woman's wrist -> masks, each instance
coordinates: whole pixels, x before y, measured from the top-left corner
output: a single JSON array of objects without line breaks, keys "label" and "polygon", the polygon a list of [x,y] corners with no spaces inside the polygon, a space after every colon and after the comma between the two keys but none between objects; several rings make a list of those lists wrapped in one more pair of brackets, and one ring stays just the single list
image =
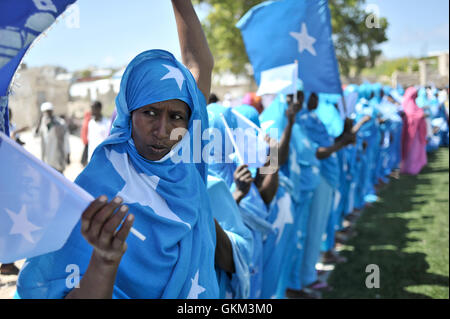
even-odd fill
[{"label": "woman's wrist", "polygon": [[239,204],[241,200],[245,197],[245,195],[242,191],[237,189],[237,190],[234,191],[233,196],[237,204]]},{"label": "woman's wrist", "polygon": [[111,262],[107,261],[97,253],[94,251],[91,257],[88,267],[81,280],[79,288],[74,288],[66,297],[66,299],[108,299],[112,297],[116,275],[120,261]]},{"label": "woman's wrist", "polygon": [[104,256],[103,256],[98,252],[94,249],[93,253],[91,257],[90,266],[91,264],[96,268],[101,269],[105,271],[108,271],[117,270],[119,266],[121,259],[117,260],[110,260]]}]

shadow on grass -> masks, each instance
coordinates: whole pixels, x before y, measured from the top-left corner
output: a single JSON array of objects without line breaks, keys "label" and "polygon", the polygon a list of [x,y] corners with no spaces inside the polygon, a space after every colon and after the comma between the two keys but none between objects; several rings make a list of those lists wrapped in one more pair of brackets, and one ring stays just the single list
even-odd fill
[{"label": "shadow on grass", "polygon": [[[348,259],[347,263],[337,265],[327,282],[334,288],[331,292],[324,293],[324,298],[431,298],[427,295],[408,291],[408,287],[426,285],[444,287],[449,288],[449,277],[430,273],[426,254],[418,252],[408,252],[408,247],[421,241],[422,235],[426,233],[427,227],[433,224],[435,217],[428,212],[420,212],[420,208],[434,198],[427,200],[428,192],[432,186],[433,177],[437,174],[448,173],[448,159],[447,164],[442,165],[443,156],[433,154],[429,158],[431,162],[436,161],[440,164],[429,165],[417,176],[403,176],[398,180],[393,180],[380,194],[381,201],[366,209],[355,227],[358,235],[345,244],[347,249],[340,253]],[[380,289],[367,289],[365,282],[370,273],[366,273],[366,267],[371,264],[377,264],[380,270]],[[441,205],[449,200],[440,199]]]}]

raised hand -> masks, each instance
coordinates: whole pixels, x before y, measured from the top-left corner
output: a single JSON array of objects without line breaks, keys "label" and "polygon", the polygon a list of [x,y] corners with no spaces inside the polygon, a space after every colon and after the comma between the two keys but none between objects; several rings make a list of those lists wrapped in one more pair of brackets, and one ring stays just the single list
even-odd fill
[{"label": "raised hand", "polygon": [[238,203],[247,195],[253,182],[253,179],[247,165],[240,165],[236,170],[233,175],[236,186],[236,190],[233,195],[235,199]]},{"label": "raised hand", "polygon": [[119,196],[108,203],[106,196],[101,196],[92,202],[82,215],[81,232],[84,237],[94,248],[94,255],[106,264],[119,264],[121,259],[127,248],[126,239],[130,231],[134,221],[134,216],[129,214],[118,231],[117,229],[124,219],[128,211],[128,206],[121,206],[122,200]]}]

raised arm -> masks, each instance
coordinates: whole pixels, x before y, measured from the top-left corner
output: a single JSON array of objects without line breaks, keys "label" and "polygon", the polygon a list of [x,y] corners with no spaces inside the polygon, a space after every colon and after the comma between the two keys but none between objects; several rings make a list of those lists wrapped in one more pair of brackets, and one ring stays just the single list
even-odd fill
[{"label": "raised arm", "polygon": [[367,115],[363,117],[358,123],[354,125],[352,129],[352,133],[354,134],[358,133],[358,132],[364,124],[371,120],[371,117]]},{"label": "raised arm", "polygon": [[201,90],[205,97],[205,99],[208,99],[211,88],[211,78],[214,65],[214,60],[200,22],[194,9],[191,0],[172,0],[172,5],[174,10],[181,50],[183,64],[190,70],[194,77],[200,90]]},{"label": "raised arm", "polygon": [[301,110],[304,99],[304,93],[301,91],[297,91],[297,101],[295,104],[293,101],[293,97],[290,95],[287,96],[289,106],[286,112],[286,116],[288,120],[288,123],[284,131],[279,143],[278,153],[279,155],[279,166],[283,165],[287,162],[289,155],[289,147],[291,138],[292,130],[295,120],[297,113]]}]

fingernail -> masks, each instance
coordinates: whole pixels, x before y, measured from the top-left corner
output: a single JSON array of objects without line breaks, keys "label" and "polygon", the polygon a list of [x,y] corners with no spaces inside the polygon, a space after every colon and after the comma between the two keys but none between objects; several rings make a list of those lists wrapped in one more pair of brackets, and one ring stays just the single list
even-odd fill
[{"label": "fingernail", "polygon": [[99,197],[99,202],[104,203],[107,201],[107,197],[104,195],[103,195]]},{"label": "fingernail", "polygon": [[120,209],[121,212],[126,212],[128,209],[128,207],[126,206],[122,206]]},{"label": "fingernail", "polygon": [[127,220],[129,222],[133,221],[134,217],[133,215],[128,215]]},{"label": "fingernail", "polygon": [[115,202],[113,203],[120,204],[122,202],[122,198],[118,197],[115,197],[113,201]]}]

